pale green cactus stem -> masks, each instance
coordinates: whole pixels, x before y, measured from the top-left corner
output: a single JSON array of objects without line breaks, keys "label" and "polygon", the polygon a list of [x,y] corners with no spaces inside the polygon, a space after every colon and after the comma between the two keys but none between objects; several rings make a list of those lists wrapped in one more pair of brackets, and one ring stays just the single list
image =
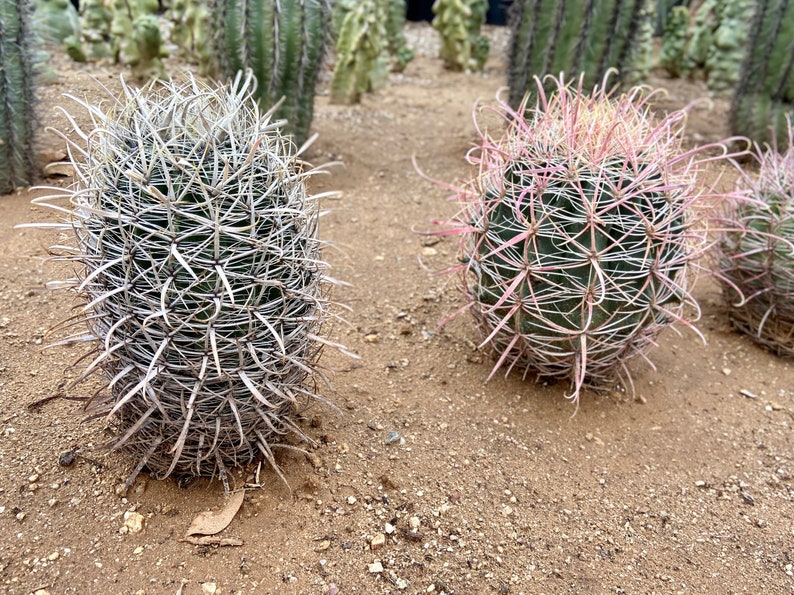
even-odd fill
[{"label": "pale green cactus stem", "polygon": [[481,29],[485,22],[488,6],[487,0],[435,0],[432,9],[434,16],[432,23],[433,28],[437,30],[441,38],[440,56],[446,67],[452,70],[462,70],[468,72],[475,72],[483,69],[488,56],[490,47],[488,38],[481,34]]},{"label": "pale green cactus stem", "polygon": [[200,74],[206,75],[211,72],[213,58],[212,25],[210,6],[205,0],[173,0],[166,15],[172,23],[171,40],[189,58],[198,61]]},{"label": "pale green cactus stem", "polygon": [[404,30],[406,19],[406,4],[404,0],[386,0],[387,4],[387,14],[386,29],[388,45],[388,50],[393,58],[392,70],[398,72],[402,72],[406,66],[414,57],[414,51],[407,45],[407,41],[404,34]]},{"label": "pale green cactus stem", "polygon": [[337,28],[336,41],[336,62],[330,86],[330,102],[337,104],[350,104],[358,102],[363,94],[384,86],[388,77],[390,62],[386,24],[387,20],[387,4],[382,0],[340,0],[335,7],[334,21]]},{"label": "pale green cactus stem", "polygon": [[717,25],[711,37],[711,44],[708,49],[703,67],[706,78],[708,88],[716,93],[732,93],[739,81],[741,66],[747,52],[749,36],[749,27],[753,20],[755,0],[719,0],[715,8],[716,13]]},{"label": "pale green cactus stem", "polygon": [[667,70],[673,77],[687,76],[691,71],[692,65],[687,56],[688,34],[690,23],[690,17],[689,8],[678,6],[672,9],[666,18],[659,61],[661,66]]},{"label": "pale green cactus stem", "polygon": [[155,15],[144,14],[135,18],[132,25],[132,38],[135,44],[136,52],[130,63],[134,75],[140,79],[157,78],[166,79],[166,73],[162,58],[167,57],[168,53],[165,49],[158,19]]},{"label": "pale green cactus stem", "polygon": [[63,43],[66,38],[79,36],[80,28],[80,20],[77,11],[69,0],[33,0],[34,10],[33,25],[40,39],[45,43],[56,44]]},{"label": "pale green cactus stem", "polygon": [[68,37],[64,42],[70,57],[80,62],[105,60],[113,58],[113,47],[111,29],[113,18],[113,13],[104,0],[80,0],[80,37]]}]

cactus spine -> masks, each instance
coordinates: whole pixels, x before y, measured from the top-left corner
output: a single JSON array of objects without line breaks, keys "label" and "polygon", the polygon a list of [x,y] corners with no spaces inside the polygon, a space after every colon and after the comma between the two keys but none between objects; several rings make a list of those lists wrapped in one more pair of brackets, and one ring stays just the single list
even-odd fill
[{"label": "cactus spine", "polygon": [[780,355],[794,355],[794,131],[789,124],[787,131],[787,149],[781,154],[773,146],[763,150],[756,144],[753,155],[759,164],[758,175],[746,173],[739,179],[739,190],[746,194],[723,202],[728,205],[719,239],[715,246],[714,259],[716,276],[721,282],[724,300],[733,326],[761,345]]},{"label": "cactus spine", "polygon": [[602,80],[609,69],[617,69],[621,80],[639,79],[648,66],[649,45],[654,25],[654,17],[649,0],[517,0],[513,5],[511,41],[509,56],[508,82],[511,106],[518,106],[525,94],[535,92],[533,76],[558,75],[564,72],[568,78],[575,78],[584,73],[584,86],[589,89]]},{"label": "cactus spine", "polygon": [[[112,445],[138,462],[131,479],[145,466],[159,478],[172,473],[226,477],[227,469],[246,464],[261,454],[277,469],[272,450],[291,434],[306,439],[293,420],[293,409],[306,399],[319,399],[306,380],[320,376],[315,365],[324,340],[317,336],[327,313],[325,264],[319,259],[318,219],[319,197],[307,194],[306,179],[317,172],[300,159],[291,141],[280,133],[280,124],[261,112],[252,96],[255,83],[250,74],[219,90],[191,80],[181,85],[170,83],[133,90],[125,85],[110,112],[79,102],[88,111],[94,130],[84,130],[70,117],[79,140],[67,141],[78,172],[76,186],[70,196],[71,221],[64,227],[75,231],[78,249],[62,256],[76,264],[77,279],[64,283],[84,298],[88,330],[71,339],[94,342],[93,359],[77,382],[98,373],[105,381],[90,403],[91,412],[107,416],[117,435]],[[53,196],[48,204],[63,211]]]},{"label": "cactus spine", "polygon": [[481,71],[487,59],[489,51],[489,39],[480,34],[481,27],[485,22],[488,6],[487,0],[435,0],[432,9],[434,16],[432,25],[439,33],[441,37],[441,44],[440,55],[446,67],[452,70],[463,70],[467,72]]},{"label": "cactus spine", "polygon": [[35,170],[34,147],[35,120],[33,110],[35,99],[35,77],[36,71],[31,24],[31,6],[27,0],[0,0],[0,194],[10,193],[16,187],[28,185],[32,182]]},{"label": "cactus spine", "polygon": [[684,306],[696,304],[688,291],[690,263],[704,251],[706,234],[696,227],[695,206],[707,190],[697,185],[696,174],[711,147],[681,152],[685,112],[674,112],[657,123],[651,117],[648,98],[639,87],[615,98],[606,89],[606,80],[590,94],[559,79],[552,80],[554,91],[549,97],[538,79],[538,104],[533,112],[523,102],[516,111],[502,103],[489,110],[504,119],[507,129],[501,137],[492,138],[485,132],[470,160],[476,173],[455,195],[462,209],[441,235],[459,234],[461,290],[483,336],[482,346],[491,348],[497,360],[493,373],[501,367],[571,380],[575,401],[584,386],[609,387],[618,378],[628,379],[627,362],[645,352],[660,332],[675,321],[684,321]]},{"label": "cactus spine", "polygon": [[732,131],[736,134],[747,136],[760,143],[774,144],[784,151],[789,140],[788,131],[788,119],[794,116],[794,2],[782,2],[764,0],[757,3],[756,12],[750,30],[747,55],[741,69],[738,86],[732,102],[730,118]]},{"label": "cactus spine", "polygon": [[283,102],[276,113],[277,117],[288,120],[284,131],[291,134],[299,145],[306,140],[313,116],[316,81],[323,61],[330,22],[330,6],[326,0],[214,0],[213,13],[217,20],[214,29],[220,32],[217,54],[222,75],[232,79],[238,71],[250,69],[256,77],[257,83],[256,97],[263,109],[268,109],[283,98]]}]

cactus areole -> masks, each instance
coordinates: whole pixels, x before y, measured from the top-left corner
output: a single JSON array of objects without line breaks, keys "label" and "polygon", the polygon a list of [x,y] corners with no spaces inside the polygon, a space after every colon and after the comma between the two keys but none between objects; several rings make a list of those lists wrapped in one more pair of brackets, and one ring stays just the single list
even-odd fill
[{"label": "cactus areole", "polygon": [[695,304],[687,289],[690,261],[701,253],[704,236],[693,228],[693,204],[699,195],[694,186],[698,152],[680,153],[679,148],[684,112],[676,112],[654,124],[646,106],[648,97],[638,88],[616,98],[599,86],[589,95],[583,94],[580,87],[565,85],[561,79],[550,79],[556,90],[549,97],[538,80],[538,106],[528,111],[526,101],[515,111],[504,102],[486,109],[497,114],[508,126],[499,139],[481,130],[481,144],[468,157],[478,173],[456,193],[460,214],[441,234],[459,234],[463,292],[484,336],[482,346],[490,345],[498,358],[494,371],[504,366],[572,380],[574,401],[584,386],[611,387],[614,380],[630,380],[625,363],[644,352],[663,328],[682,319],[685,304]]},{"label": "cactus areole", "polygon": [[294,407],[306,399],[320,399],[306,380],[321,377],[315,365],[324,340],[317,335],[327,315],[325,264],[319,258],[320,242],[317,236],[319,196],[307,194],[305,179],[312,174],[270,115],[260,113],[252,97],[254,82],[250,74],[219,90],[194,82],[125,90],[108,113],[81,102],[93,120],[94,130],[76,129],[80,139],[69,144],[79,178],[71,198],[70,228],[76,232],[79,248],[63,256],[77,264],[78,278],[70,283],[84,299],[88,331],[69,339],[89,341],[95,346],[81,380],[96,373],[106,381],[88,405],[91,412],[107,416],[117,435],[111,445],[138,461],[134,475],[145,466],[159,478],[170,474],[220,476],[225,480],[228,468],[243,465],[262,454],[278,471],[271,448],[291,445],[288,435],[306,438],[293,420]]}]

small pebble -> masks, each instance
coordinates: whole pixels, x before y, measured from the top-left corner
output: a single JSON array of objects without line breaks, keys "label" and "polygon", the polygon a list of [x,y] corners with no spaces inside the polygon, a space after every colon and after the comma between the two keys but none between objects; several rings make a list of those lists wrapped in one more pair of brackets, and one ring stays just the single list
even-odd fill
[{"label": "small pebble", "polygon": [[383,571],[383,567],[380,561],[375,562],[368,565],[368,569],[370,573],[382,573]]},{"label": "small pebble", "polygon": [[217,583],[207,582],[206,583],[202,583],[201,587],[202,589],[202,593],[209,595],[214,595],[217,591]]},{"label": "small pebble", "polygon": [[75,460],[75,452],[72,450],[68,450],[63,452],[59,455],[58,462],[59,466],[67,467],[71,466]]},{"label": "small pebble", "polygon": [[352,495],[347,498],[347,503],[350,505],[354,505],[357,501],[357,499],[353,496]]},{"label": "small pebble", "polygon": [[384,546],[386,538],[384,534],[380,533],[380,534],[375,535],[372,539],[370,543],[371,548],[374,549]]},{"label": "small pebble", "polygon": [[419,518],[415,516],[413,516],[409,518],[408,522],[409,526],[412,531],[417,531],[419,528],[421,523]]}]

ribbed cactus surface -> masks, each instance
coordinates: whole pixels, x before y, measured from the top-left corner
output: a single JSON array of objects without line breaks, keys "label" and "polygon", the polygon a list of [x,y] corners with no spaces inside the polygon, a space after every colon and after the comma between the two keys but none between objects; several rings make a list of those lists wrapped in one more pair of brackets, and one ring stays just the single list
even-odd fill
[{"label": "ribbed cactus surface", "polygon": [[112,447],[125,453],[155,474],[220,475],[261,455],[275,466],[273,447],[289,443],[289,436],[305,437],[292,417],[296,406],[317,396],[307,381],[318,378],[316,362],[324,340],[317,335],[327,314],[325,264],[320,260],[318,232],[318,197],[307,194],[306,179],[314,173],[296,154],[294,145],[252,98],[254,79],[239,77],[232,86],[216,90],[194,81],[135,89],[126,86],[108,113],[86,104],[94,129],[75,128],[79,138],[69,144],[77,170],[77,184],[71,196],[71,228],[76,234],[78,251],[65,257],[76,264],[78,276],[71,284],[83,298],[88,331],[73,339],[94,342],[93,357],[82,378],[99,374],[105,382],[89,405],[94,414],[107,416],[117,435]]},{"label": "ribbed cactus surface", "polygon": [[654,28],[654,13],[651,0],[515,0],[512,8],[508,79],[511,106],[517,106],[526,93],[533,93],[535,89],[533,77],[554,76],[564,73],[570,80],[584,74],[585,87],[590,88],[601,81],[609,69],[617,69],[621,80],[639,79],[648,68],[649,45]]},{"label": "ribbed cactus surface", "polygon": [[789,126],[787,148],[782,153],[772,146],[762,150],[757,144],[753,154],[758,164],[758,171],[749,168],[739,181],[739,188],[742,192],[741,200],[725,201],[728,207],[715,248],[715,276],[721,281],[723,297],[733,326],[761,345],[780,355],[794,355],[794,132]]},{"label": "ribbed cactus surface", "polygon": [[5,194],[17,187],[30,184],[34,178],[35,164],[33,144],[35,125],[33,109],[35,102],[35,61],[31,23],[31,7],[28,0],[0,0],[0,194]]},{"label": "ribbed cactus surface", "polygon": [[761,0],[755,4],[755,17],[750,28],[749,41],[747,45],[747,55],[742,67],[730,114],[732,133],[748,136],[759,143],[774,143],[783,151],[788,143],[788,119],[794,117],[794,2],[771,0]]},{"label": "ribbed cactus surface", "polygon": [[250,69],[256,77],[257,85],[255,95],[263,109],[268,109],[284,98],[277,112],[277,117],[287,119],[285,131],[293,135],[298,145],[306,140],[313,116],[316,81],[323,62],[330,25],[330,6],[327,0],[212,0],[213,27],[218,34],[216,56],[222,76],[233,78],[238,71]]},{"label": "ribbed cactus surface", "polygon": [[684,307],[695,303],[688,291],[690,262],[703,251],[704,234],[694,227],[694,206],[703,191],[696,189],[697,151],[686,153],[680,150],[684,112],[674,112],[657,123],[650,116],[647,97],[638,88],[616,98],[599,86],[590,94],[554,78],[553,91],[548,97],[538,80],[538,103],[534,111],[522,104],[517,111],[501,103],[488,109],[504,119],[506,131],[496,138],[483,131],[480,145],[469,156],[476,172],[455,196],[462,208],[454,223],[441,234],[458,234],[462,292],[482,332],[482,346],[490,346],[497,360],[494,372],[501,367],[571,380],[575,400],[584,386],[608,387],[618,378],[628,376],[626,365],[635,356],[643,356],[661,331],[675,321],[684,321]]},{"label": "ribbed cactus surface", "polygon": [[434,17],[431,25],[438,31],[441,38],[440,56],[448,69],[472,72],[482,70],[487,59],[490,47],[489,39],[481,34],[481,28],[485,23],[488,6],[487,0],[435,0],[432,9]]}]

